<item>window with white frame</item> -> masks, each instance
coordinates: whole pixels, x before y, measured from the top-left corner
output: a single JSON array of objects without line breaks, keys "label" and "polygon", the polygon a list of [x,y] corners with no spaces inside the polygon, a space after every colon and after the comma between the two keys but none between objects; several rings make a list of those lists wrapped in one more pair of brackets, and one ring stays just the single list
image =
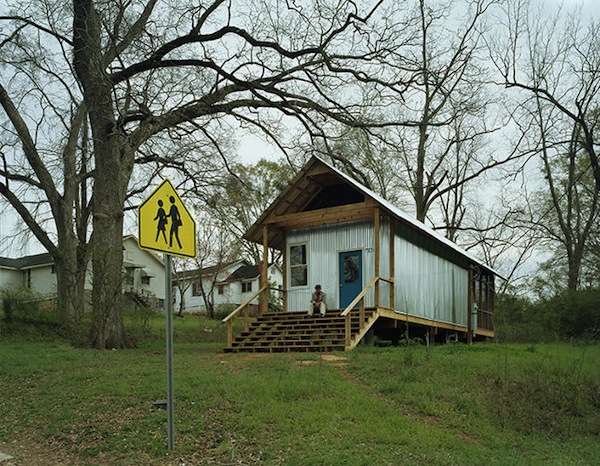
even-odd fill
[{"label": "window with white frame", "polygon": [[308,272],[307,249],[307,244],[298,244],[296,245],[291,245],[289,249],[290,277],[290,286],[293,287],[306,286],[308,283]]}]

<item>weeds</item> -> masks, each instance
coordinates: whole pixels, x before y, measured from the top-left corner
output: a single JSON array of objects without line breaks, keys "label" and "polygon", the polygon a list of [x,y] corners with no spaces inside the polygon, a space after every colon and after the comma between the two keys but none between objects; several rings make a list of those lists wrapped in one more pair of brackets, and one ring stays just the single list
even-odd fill
[{"label": "weeds", "polygon": [[[175,347],[175,453],[166,449],[166,412],[152,408],[154,400],[165,398],[164,314],[152,314],[144,324],[145,334],[137,350],[102,351],[75,349],[59,340],[42,342],[23,341],[15,337],[0,340],[0,444],[9,446],[32,439],[39,445],[46,446],[53,457],[63,451],[71,460],[64,464],[129,464],[133,465],[226,464],[305,465],[342,464],[355,465],[386,464],[591,464],[600,454],[600,366],[600,345],[537,345],[462,344],[429,346],[411,344],[396,348],[360,347],[350,352],[331,354],[224,354],[225,326],[204,317],[190,316],[174,319]],[[129,326],[142,325],[134,315],[125,315]]]}]

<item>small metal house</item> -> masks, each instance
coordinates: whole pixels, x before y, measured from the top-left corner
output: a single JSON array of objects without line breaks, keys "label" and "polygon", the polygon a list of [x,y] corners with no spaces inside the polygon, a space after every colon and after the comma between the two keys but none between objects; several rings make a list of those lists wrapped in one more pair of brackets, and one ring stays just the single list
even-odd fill
[{"label": "small metal house", "polygon": [[343,316],[367,308],[374,308],[376,323],[369,327],[384,338],[397,339],[409,328],[427,338],[470,340],[494,337],[494,283],[497,273],[473,256],[420,222],[407,215],[375,193],[319,158],[312,157],[287,187],[244,235],[245,239],[262,244],[266,255],[269,247],[282,251],[284,266],[283,290],[284,294],[283,311],[305,311],[315,284],[320,284],[327,295],[328,307],[338,309]]}]

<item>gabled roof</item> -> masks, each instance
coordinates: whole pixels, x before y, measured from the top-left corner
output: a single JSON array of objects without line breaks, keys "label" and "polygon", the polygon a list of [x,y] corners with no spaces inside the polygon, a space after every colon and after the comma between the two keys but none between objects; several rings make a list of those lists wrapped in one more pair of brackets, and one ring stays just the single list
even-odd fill
[{"label": "gabled roof", "polygon": [[199,269],[187,270],[181,271],[176,274],[178,278],[182,279],[189,278],[196,278],[200,277],[213,275],[220,272],[227,270],[229,268],[238,264],[242,267],[250,265],[247,261],[243,259],[239,259],[227,262],[220,264],[213,265]]},{"label": "gabled roof", "polygon": [[6,268],[16,270],[28,269],[37,267],[46,266],[50,266],[54,264],[52,257],[49,253],[42,253],[40,254],[32,255],[19,258],[8,258],[0,257],[0,268]]},{"label": "gabled roof", "polygon": [[[341,205],[352,204],[363,205],[366,200],[372,202],[408,228],[419,235],[430,240],[444,249],[451,251],[470,263],[480,267],[500,277],[502,276],[474,256],[421,222],[405,213],[385,199],[339,170],[314,155],[243,236],[244,239],[261,244],[263,240],[263,226],[270,225],[273,218],[286,218],[287,215]],[[275,228],[270,227],[268,231],[268,242],[270,247],[283,249],[285,242],[284,236]]]},{"label": "gabled roof", "polygon": [[[239,268],[232,273],[224,282],[230,282],[240,280],[247,280],[254,279],[260,276],[260,269],[259,265],[246,265]],[[274,266],[278,267],[277,264],[270,263],[268,267],[269,269]]]},{"label": "gabled roof", "polygon": [[[134,235],[130,235],[123,236],[123,244],[128,241],[134,243],[137,248],[148,256],[152,258],[157,264],[163,267],[166,266],[162,256],[156,253],[140,248],[138,238]],[[143,268],[146,264],[131,264],[132,267]],[[124,267],[126,262],[124,261]]]},{"label": "gabled roof", "polygon": [[[54,265],[54,260],[49,252],[43,253],[16,258],[10,258],[0,257],[0,268],[15,270],[31,269],[31,268]],[[164,262],[155,254],[148,251],[142,250],[155,260],[159,265],[164,266]],[[142,268],[146,265],[143,264],[135,264],[124,260],[124,267]],[[128,235],[123,237],[123,242],[128,241],[133,241],[137,245],[137,238],[133,235]]]}]

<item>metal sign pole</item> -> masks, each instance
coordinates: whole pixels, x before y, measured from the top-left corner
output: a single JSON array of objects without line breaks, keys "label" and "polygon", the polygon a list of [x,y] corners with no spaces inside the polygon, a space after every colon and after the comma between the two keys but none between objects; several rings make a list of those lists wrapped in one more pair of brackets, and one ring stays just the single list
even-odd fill
[{"label": "metal sign pole", "polygon": [[174,408],[173,385],[173,319],[172,280],[172,272],[171,255],[165,254],[166,271],[165,278],[165,301],[166,323],[166,340],[167,362],[167,400],[168,434],[168,450],[174,450]]}]

